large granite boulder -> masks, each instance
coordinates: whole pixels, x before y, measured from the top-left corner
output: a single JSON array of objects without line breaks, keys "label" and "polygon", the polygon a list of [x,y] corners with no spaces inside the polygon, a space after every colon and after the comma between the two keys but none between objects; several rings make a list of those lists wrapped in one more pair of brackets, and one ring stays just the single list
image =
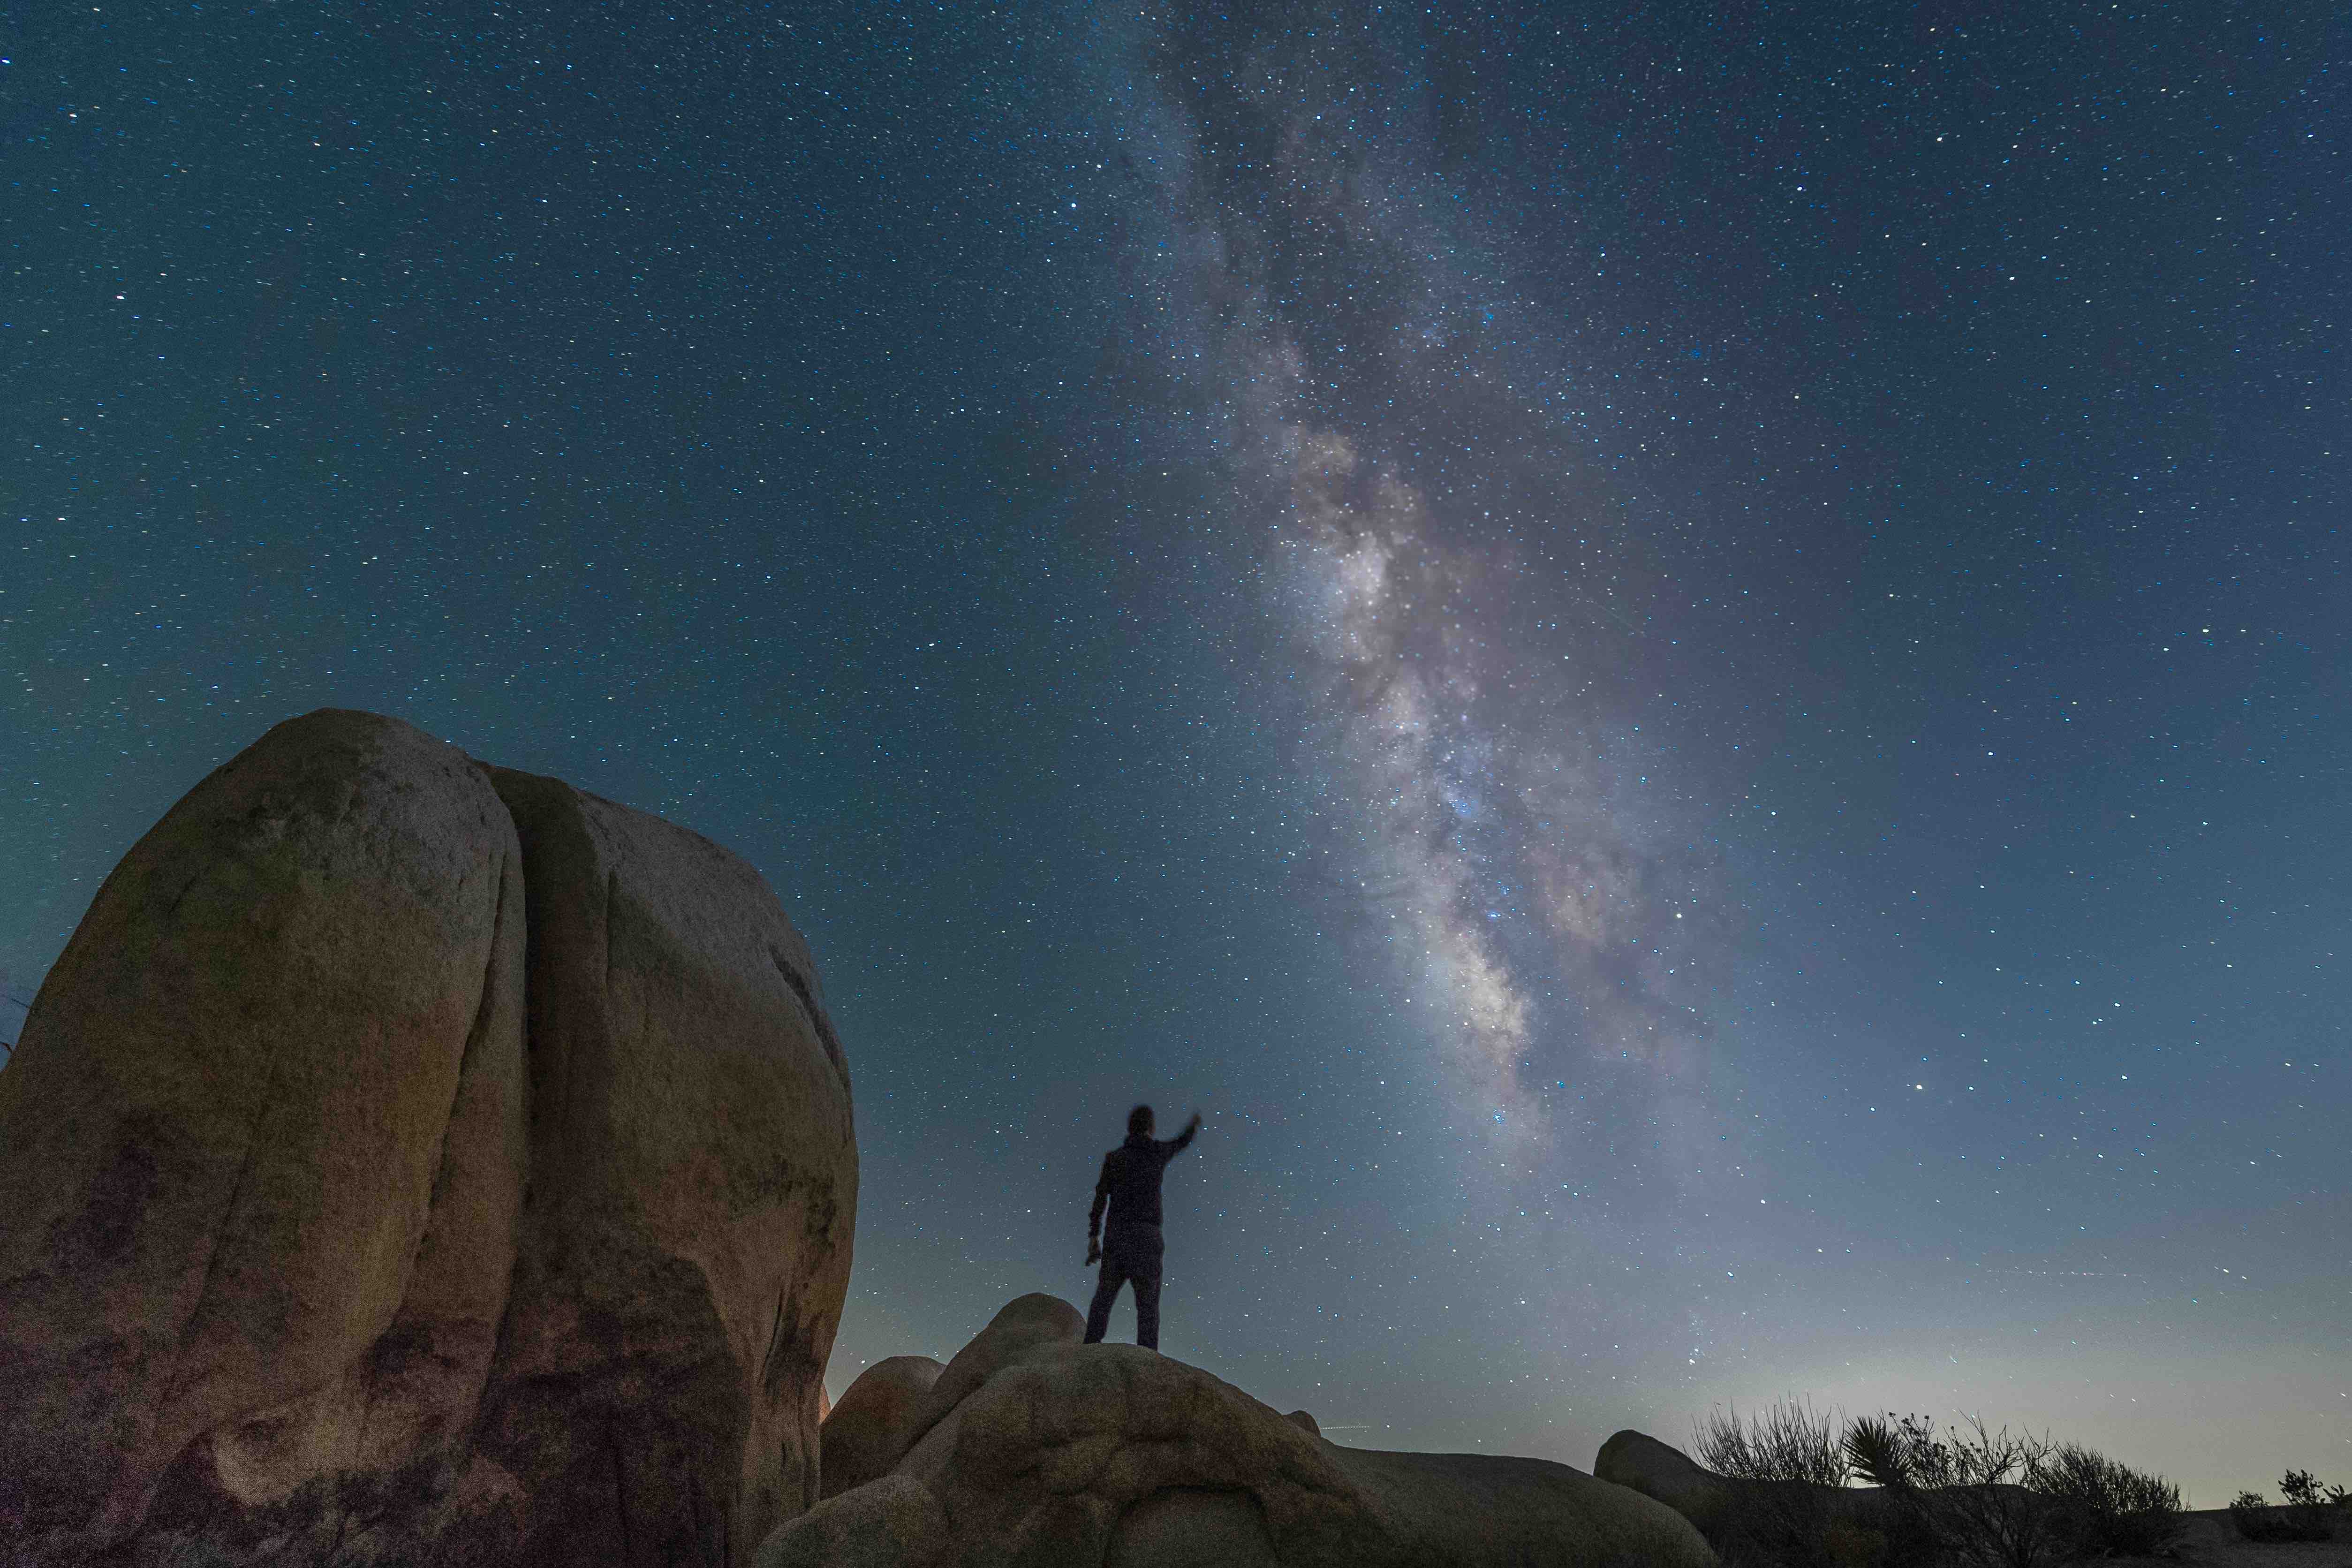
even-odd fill
[{"label": "large granite boulder", "polygon": [[190,793],[111,876],[38,998],[19,1051],[0,1072],[0,1542],[23,1563],[76,1563],[102,1547],[137,1556],[198,1549],[226,1562],[728,1564],[816,1498],[821,1378],[846,1287],[857,1178],[847,1071],[805,946],[755,870],[698,836],[550,780],[486,769],[415,729],[366,714],[324,712],[282,725]]},{"label": "large granite boulder", "polygon": [[113,1542],[142,1524],[160,1489],[265,1509],[329,1478],[364,1489],[409,1467],[442,1462],[473,1421],[505,1304],[523,1174],[523,891],[519,841],[495,791],[462,753],[404,724],[359,712],[323,711],[281,724],[199,784],[132,848],[105,883],[41,990],[0,1086],[0,1515],[35,1541]]},{"label": "large granite boulder", "polygon": [[915,1424],[925,1399],[942,1374],[942,1364],[928,1356],[909,1355],[888,1358],[871,1366],[856,1379],[822,1424],[822,1492],[826,1499],[878,1479],[893,1468],[918,1435]]},{"label": "large granite boulder", "polygon": [[[1203,1371],[1135,1346],[1072,1344],[1051,1331],[1059,1316],[1029,1298],[999,1317],[987,1374],[917,1442],[889,1478],[845,1492],[824,1506],[841,1521],[929,1518],[910,1482],[936,1501],[947,1530],[944,1550],[924,1534],[924,1568],[1713,1568],[1715,1556],[1685,1521],[1655,1501],[1558,1464],[1484,1456],[1392,1454],[1342,1448]],[[810,1514],[787,1525],[761,1547],[763,1565],[824,1561],[820,1549],[844,1531]],[[1045,1332],[996,1333],[1019,1322]]]},{"label": "large granite boulder", "polygon": [[818,1500],[818,1401],[850,1269],[857,1172],[846,1061],[823,1006],[808,949],[756,870],[700,836],[542,777],[494,769],[489,775],[520,830],[529,899],[529,1032],[532,1067],[531,1178],[500,1359],[488,1392],[470,1489],[482,1502],[509,1497],[530,1563],[721,1563]]}]

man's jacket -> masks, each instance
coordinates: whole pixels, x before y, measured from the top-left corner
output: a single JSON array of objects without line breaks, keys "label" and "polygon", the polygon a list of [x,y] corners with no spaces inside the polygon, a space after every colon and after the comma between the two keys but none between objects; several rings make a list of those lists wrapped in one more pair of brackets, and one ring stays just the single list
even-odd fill
[{"label": "man's jacket", "polygon": [[1113,1227],[1138,1226],[1160,1226],[1162,1223],[1161,1182],[1166,1164],[1191,1143],[1197,1131],[1197,1123],[1190,1125],[1175,1139],[1163,1142],[1132,1133],[1121,1146],[1106,1154],[1089,1216],[1089,1235],[1096,1234],[1108,1203],[1109,1225]]}]

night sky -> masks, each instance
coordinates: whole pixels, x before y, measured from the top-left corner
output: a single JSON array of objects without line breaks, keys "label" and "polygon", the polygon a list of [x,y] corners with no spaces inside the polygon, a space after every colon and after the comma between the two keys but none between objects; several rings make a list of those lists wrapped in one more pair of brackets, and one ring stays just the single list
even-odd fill
[{"label": "night sky", "polygon": [[889,1353],[950,1354],[1015,1293],[1086,1298],[1084,1215],[1096,1167],[1138,1099],[1208,1126],[1170,1173],[1167,1349],[1365,1446],[1527,1452],[1581,1466],[1622,1426],[1682,1443],[1710,1407],[1776,1397],[2044,1426],[2186,1482],[2197,1507],[2296,1467],[2352,1482],[2351,984],[2352,24],[2333,5],[1500,6],[418,5],[285,3],[0,8],[0,974],[27,998],[113,864],[178,795],[276,721],[322,705],[366,707],[698,829],[761,867],[813,943],[853,1064],[863,1165],[856,1267],[830,1384]]}]

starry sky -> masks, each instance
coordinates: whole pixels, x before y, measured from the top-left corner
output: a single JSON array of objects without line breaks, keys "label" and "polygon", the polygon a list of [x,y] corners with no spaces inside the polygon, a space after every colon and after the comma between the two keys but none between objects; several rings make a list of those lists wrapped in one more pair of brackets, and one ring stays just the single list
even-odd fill
[{"label": "starry sky", "polygon": [[950,1354],[1014,1293],[1087,1297],[1083,1218],[1095,1169],[1138,1099],[1208,1126],[1170,1173],[1167,1349],[1364,1446],[1535,1453],[1581,1467],[1622,1426],[1684,1443],[1701,1415],[1780,1397],[2045,1426],[2183,1481],[2198,1507],[2297,1467],[2352,1481],[2352,1050],[2347,1052],[2352,510],[2352,24],[2326,5],[371,5],[0,7],[0,988],[26,1002],[111,865],[175,798],[275,721],[324,704],[367,708],[693,826],[757,863],[813,942],[854,1068],[864,1173],[856,1274],[830,1384],[889,1353]]}]

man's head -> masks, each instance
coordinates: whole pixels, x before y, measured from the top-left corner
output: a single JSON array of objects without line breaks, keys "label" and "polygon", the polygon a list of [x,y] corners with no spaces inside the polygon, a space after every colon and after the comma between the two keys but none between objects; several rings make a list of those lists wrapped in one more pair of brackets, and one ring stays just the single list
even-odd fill
[{"label": "man's head", "polygon": [[1155,1119],[1152,1108],[1147,1104],[1139,1104],[1132,1109],[1128,1119],[1128,1131],[1130,1137],[1150,1137],[1155,1129]]}]

